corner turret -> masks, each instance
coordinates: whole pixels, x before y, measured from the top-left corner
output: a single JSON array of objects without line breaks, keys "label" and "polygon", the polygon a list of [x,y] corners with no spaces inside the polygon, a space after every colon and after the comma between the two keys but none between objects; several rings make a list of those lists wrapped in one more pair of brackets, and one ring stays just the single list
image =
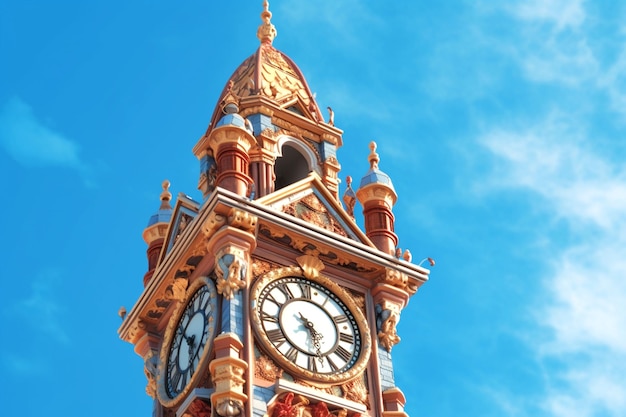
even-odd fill
[{"label": "corner turret", "polygon": [[173,194],[169,191],[170,181],[164,180],[162,184],[163,190],[160,197],[161,203],[159,210],[155,214],[150,217],[147,227],[145,228],[142,236],[148,247],[147,251],[148,265],[148,270],[144,276],[143,283],[145,288],[154,273],[165,238],[172,213],[172,208],[170,202]]},{"label": "corner turret", "polygon": [[366,234],[378,249],[388,254],[393,255],[398,242],[398,238],[394,231],[394,216],[391,209],[397,200],[397,196],[392,183],[390,177],[378,168],[379,156],[376,152],[376,143],[372,141],[370,144],[370,154],[368,158],[370,165],[370,169],[361,180],[359,188],[356,193],[357,198],[363,207]]}]

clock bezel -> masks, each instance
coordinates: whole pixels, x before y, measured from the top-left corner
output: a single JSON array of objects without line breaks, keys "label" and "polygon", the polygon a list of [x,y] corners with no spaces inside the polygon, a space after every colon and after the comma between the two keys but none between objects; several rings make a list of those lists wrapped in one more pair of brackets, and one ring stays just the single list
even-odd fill
[{"label": "clock bezel", "polygon": [[[213,352],[213,341],[217,334],[219,307],[216,285],[211,278],[204,276],[194,280],[187,290],[184,299],[179,302],[168,323],[161,348],[158,371],[157,386],[157,396],[160,403],[164,406],[170,408],[180,404],[189,394],[193,388],[197,385],[205,374],[209,363],[209,359]],[[204,349],[198,361],[198,366],[184,388],[174,398],[170,397],[167,388],[167,383],[168,375],[167,368],[169,363],[171,346],[177,329],[190,302],[194,296],[203,286],[209,290],[211,310],[212,314],[208,321],[208,330]]]},{"label": "clock bezel", "polygon": [[[369,327],[364,314],[346,290],[326,276],[321,274],[306,277],[300,267],[295,266],[275,269],[261,276],[252,284],[251,291],[250,311],[253,331],[263,350],[284,369],[293,376],[311,381],[320,384],[333,384],[346,382],[359,376],[366,370],[371,352],[371,339]],[[341,301],[354,318],[361,338],[361,344],[359,356],[351,367],[343,372],[329,373],[324,374],[311,371],[295,364],[283,355],[270,340],[264,328],[261,316],[259,297],[266,287],[276,281],[288,277],[295,277],[310,281],[324,287]]]}]

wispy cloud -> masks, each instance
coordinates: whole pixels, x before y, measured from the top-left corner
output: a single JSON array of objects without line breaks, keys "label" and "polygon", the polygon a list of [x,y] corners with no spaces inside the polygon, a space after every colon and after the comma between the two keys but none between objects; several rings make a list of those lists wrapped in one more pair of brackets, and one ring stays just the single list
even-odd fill
[{"label": "wispy cloud", "polygon": [[[549,416],[585,417],[605,414],[620,415],[626,413],[626,325],[626,262],[623,249],[626,245],[626,168],[596,153],[584,134],[584,126],[577,120],[556,112],[535,126],[521,130],[519,126],[491,130],[478,141],[493,156],[494,166],[486,185],[494,191],[516,189],[533,193],[551,219],[565,221],[571,236],[569,245],[559,238],[560,244],[548,248],[550,256],[546,256],[546,264],[550,273],[543,278],[545,293],[532,313],[538,328],[526,332],[528,344],[544,367],[546,385],[540,403]],[[554,232],[547,223],[536,237],[542,239]]]},{"label": "wispy cloud", "polygon": [[40,272],[33,280],[30,284],[29,291],[21,298],[17,298],[10,306],[9,312],[22,319],[24,323],[32,327],[33,331],[43,338],[54,341],[61,344],[66,344],[71,342],[63,324],[65,308],[61,300],[61,273],[53,269],[47,269]]},{"label": "wispy cloud", "polygon": [[87,167],[79,157],[79,148],[77,144],[60,133],[50,128],[35,116],[31,107],[19,97],[13,97],[6,102],[0,111],[0,146],[16,161],[26,167],[49,167],[54,166],[71,168],[84,173]]},{"label": "wispy cloud", "polygon": [[[11,344],[3,346],[0,350],[1,356],[0,366],[10,372],[22,375],[30,375],[44,372],[48,362],[42,355],[47,355],[41,346],[53,347],[51,345],[66,346],[70,344],[71,340],[64,322],[67,320],[65,304],[63,300],[62,275],[57,269],[44,269],[34,276],[27,287],[13,290],[14,297],[0,309],[0,317],[4,327],[3,332],[9,333],[19,340],[28,340],[27,344],[17,346]],[[27,279],[21,282],[28,283]]]},{"label": "wispy cloud", "polygon": [[522,0],[507,6],[510,12],[521,19],[529,21],[542,22],[554,25],[559,30],[578,27],[583,23],[586,17],[585,11],[583,7],[584,0]]}]

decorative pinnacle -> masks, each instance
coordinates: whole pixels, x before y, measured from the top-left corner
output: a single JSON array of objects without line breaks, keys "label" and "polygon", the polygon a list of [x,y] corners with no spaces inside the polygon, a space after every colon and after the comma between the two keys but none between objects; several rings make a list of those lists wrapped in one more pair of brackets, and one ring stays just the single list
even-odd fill
[{"label": "decorative pinnacle", "polygon": [[261,14],[261,18],[263,22],[259,27],[257,31],[257,36],[262,44],[269,44],[271,45],[274,39],[277,35],[277,31],[274,25],[270,21],[272,14],[269,10],[269,2],[266,0],[263,3],[264,10]]},{"label": "decorative pinnacle", "polygon": [[378,154],[375,152],[377,147],[377,144],[373,141],[369,143],[370,152],[371,150],[369,157],[368,155],[368,160],[370,164],[371,169],[378,169],[378,163],[380,159]]},{"label": "decorative pinnacle", "polygon": [[161,201],[161,204],[160,208],[161,210],[172,209],[170,202],[172,195],[170,191],[169,192],[170,183],[167,179],[163,181],[162,186],[163,190],[160,197]]}]

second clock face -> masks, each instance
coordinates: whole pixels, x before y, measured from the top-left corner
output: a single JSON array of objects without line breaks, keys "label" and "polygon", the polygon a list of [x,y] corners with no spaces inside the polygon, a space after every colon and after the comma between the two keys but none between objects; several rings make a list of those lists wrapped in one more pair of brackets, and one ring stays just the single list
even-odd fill
[{"label": "second clock face", "polygon": [[217,303],[217,296],[215,286],[212,280],[205,277],[194,282],[190,288],[186,303],[176,319],[175,326],[167,330],[162,353],[159,383],[159,398],[163,404],[169,406],[174,405],[181,401],[197,381],[202,368],[207,365],[208,359],[216,329]]},{"label": "second clock face", "polygon": [[272,348],[290,363],[310,376],[315,375],[340,376],[353,368],[362,357],[362,335],[355,315],[335,292],[320,283],[300,277],[289,276],[274,280],[262,288],[258,294],[256,311],[264,334]]}]

